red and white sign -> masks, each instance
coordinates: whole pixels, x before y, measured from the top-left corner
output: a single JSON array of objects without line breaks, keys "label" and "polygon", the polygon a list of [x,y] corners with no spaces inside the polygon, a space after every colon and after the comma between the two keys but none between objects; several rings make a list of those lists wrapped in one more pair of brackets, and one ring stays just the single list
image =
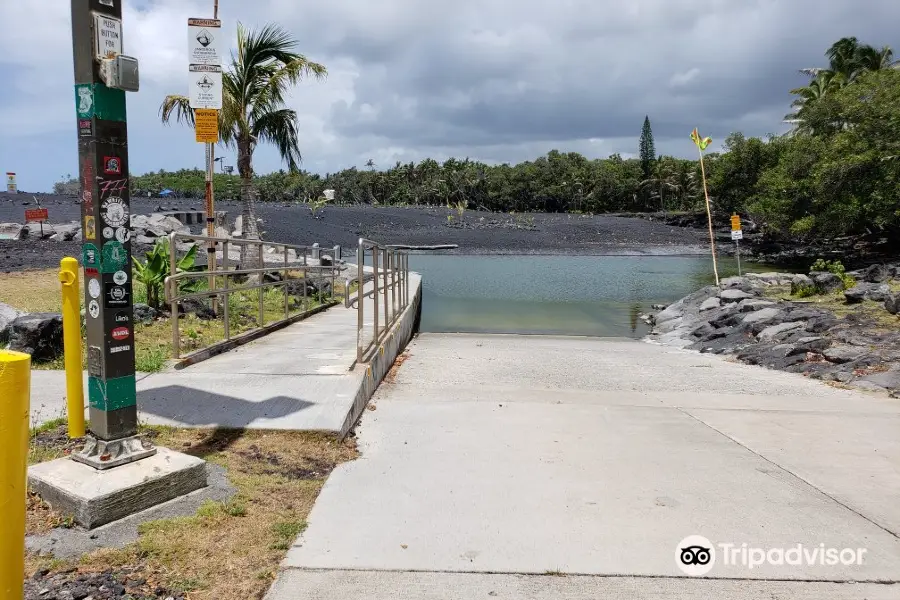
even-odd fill
[{"label": "red and white sign", "polygon": [[25,209],[25,223],[48,221],[48,209],[44,208],[38,208],[36,209]]},{"label": "red and white sign", "polygon": [[111,335],[115,340],[120,341],[128,339],[130,336],[130,330],[126,327],[119,327],[111,330]]}]

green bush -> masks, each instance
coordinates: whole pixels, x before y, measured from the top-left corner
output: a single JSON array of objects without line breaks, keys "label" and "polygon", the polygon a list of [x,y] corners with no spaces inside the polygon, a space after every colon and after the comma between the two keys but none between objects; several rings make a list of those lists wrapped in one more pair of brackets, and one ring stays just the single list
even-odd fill
[{"label": "green bush", "polygon": [[839,277],[843,283],[843,289],[848,289],[856,285],[856,280],[852,277],[846,274],[845,268],[841,261],[837,260],[831,261],[826,261],[820,258],[815,261],[810,268],[811,271],[829,272]]}]

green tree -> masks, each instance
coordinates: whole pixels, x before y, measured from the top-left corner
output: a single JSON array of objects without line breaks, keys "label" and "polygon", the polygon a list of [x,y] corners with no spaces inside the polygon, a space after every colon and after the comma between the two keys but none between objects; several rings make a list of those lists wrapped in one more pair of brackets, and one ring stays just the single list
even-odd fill
[{"label": "green tree", "polygon": [[653,164],[656,160],[655,147],[649,116],[645,116],[640,138],[639,151],[642,172],[644,180],[650,179],[653,173]]},{"label": "green tree", "polygon": [[[325,67],[296,52],[297,41],[277,25],[268,25],[258,30],[248,30],[238,23],[237,32],[237,49],[223,73],[223,108],[219,112],[219,128],[221,141],[228,147],[236,147],[238,169],[241,180],[241,197],[243,204],[243,233],[246,238],[259,239],[255,209],[257,191],[254,185],[252,160],[254,151],[260,141],[274,144],[291,172],[296,172],[301,159],[296,113],[285,106],[285,97],[291,86],[297,83],[305,76],[324,77],[327,72]],[[160,107],[161,120],[167,124],[173,116],[177,121],[193,125],[194,121],[188,98],[180,95],[168,95]]]}]

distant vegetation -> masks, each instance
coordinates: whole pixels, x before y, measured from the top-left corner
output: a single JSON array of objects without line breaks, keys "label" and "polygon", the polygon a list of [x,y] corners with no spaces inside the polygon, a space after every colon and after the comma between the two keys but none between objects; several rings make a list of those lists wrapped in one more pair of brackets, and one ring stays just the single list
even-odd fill
[{"label": "distant vegetation", "polygon": [[[877,49],[846,37],[827,50],[828,67],[801,70],[810,77],[809,85],[791,91],[797,97],[788,120],[795,126],[789,134],[764,140],[733,133],[724,141],[724,152],[708,154],[707,170],[714,209],[719,216],[738,212],[751,217],[769,233],[792,238],[870,232],[900,228],[900,71],[889,47]],[[644,122],[639,158],[625,159],[617,155],[592,161],[579,154],[554,151],[533,161],[493,166],[469,160],[450,159],[441,164],[431,159],[379,169],[370,159],[362,169],[352,168],[324,176],[301,171],[254,175],[255,186],[264,201],[308,202],[321,196],[325,189],[335,189],[334,204],[459,206],[494,211],[599,212],[695,210],[703,206],[698,161],[655,156],[649,118]],[[132,178],[132,193],[146,196],[170,187],[183,196],[202,198],[205,178],[201,170],[184,171],[151,173]],[[238,199],[241,193],[240,177],[216,174],[216,197]],[[690,148],[687,130],[684,145]]]}]

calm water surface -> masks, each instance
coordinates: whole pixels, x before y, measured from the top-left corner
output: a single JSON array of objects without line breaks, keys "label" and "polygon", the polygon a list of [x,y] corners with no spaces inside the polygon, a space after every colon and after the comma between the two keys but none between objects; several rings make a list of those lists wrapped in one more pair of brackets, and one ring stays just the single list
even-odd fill
[{"label": "calm water surface", "polygon": [[[651,304],[672,302],[713,281],[711,260],[707,257],[637,256],[472,256],[419,254],[410,256],[410,268],[423,275],[423,304],[421,332],[513,333],[594,336],[641,337],[647,333],[647,326],[638,319],[638,314],[649,309]],[[737,269],[733,259],[721,258],[719,264],[720,277],[736,275]],[[744,264],[744,268],[756,271],[773,270],[762,265]]]}]

